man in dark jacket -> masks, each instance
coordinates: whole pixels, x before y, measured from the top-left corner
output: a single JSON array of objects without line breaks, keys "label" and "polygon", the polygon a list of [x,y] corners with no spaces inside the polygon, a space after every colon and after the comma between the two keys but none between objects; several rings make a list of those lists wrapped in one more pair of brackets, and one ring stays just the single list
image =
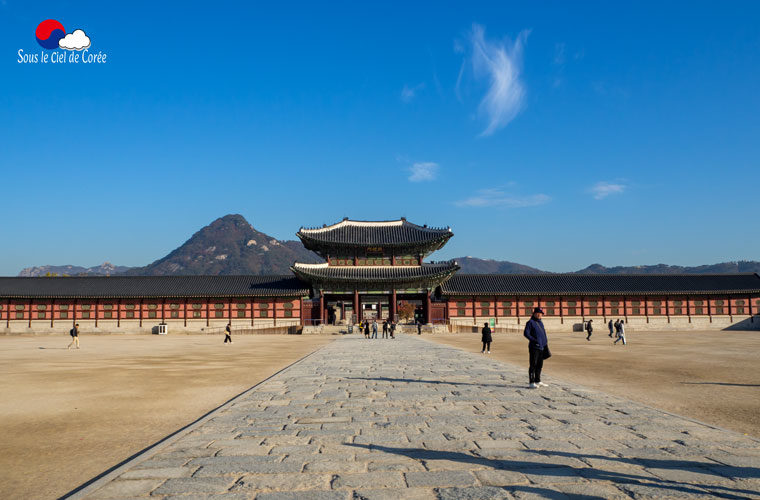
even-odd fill
[{"label": "man in dark jacket", "polygon": [[588,340],[589,342],[593,332],[593,328],[592,324],[593,320],[591,319],[589,319],[586,325],[587,337],[587,342]]},{"label": "man in dark jacket", "polygon": [[482,338],[483,348],[481,354],[486,353],[490,354],[490,347],[492,340],[492,333],[487,321],[482,329]]},{"label": "man in dark jacket", "polygon": [[609,338],[613,336],[613,322],[611,318],[608,323],[609,334]]},{"label": "man in dark jacket", "polygon": [[544,326],[541,320],[544,311],[538,307],[535,308],[532,316],[525,326],[524,335],[529,341],[529,379],[530,383],[529,388],[535,389],[541,386],[549,385],[541,382],[541,372],[543,364],[544,355],[544,351],[548,346],[548,342]]}]

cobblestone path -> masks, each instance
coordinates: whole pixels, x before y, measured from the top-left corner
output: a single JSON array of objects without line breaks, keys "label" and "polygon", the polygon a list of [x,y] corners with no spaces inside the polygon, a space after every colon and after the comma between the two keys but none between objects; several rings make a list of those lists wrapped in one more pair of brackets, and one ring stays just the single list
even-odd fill
[{"label": "cobblestone path", "polygon": [[551,359],[546,364],[548,388],[526,389],[527,370],[404,334],[396,340],[367,340],[358,336],[343,337],[307,357],[214,414],[212,418],[159,451],[133,463],[113,479],[87,494],[86,498],[210,498],[271,500],[300,499],[374,499],[631,498],[760,498],[760,442],[736,433],[720,430],[635,403],[551,379]]}]

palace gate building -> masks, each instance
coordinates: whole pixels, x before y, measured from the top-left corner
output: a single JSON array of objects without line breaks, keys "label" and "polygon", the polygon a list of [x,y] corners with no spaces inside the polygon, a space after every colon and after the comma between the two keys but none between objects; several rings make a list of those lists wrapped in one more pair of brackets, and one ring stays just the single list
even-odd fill
[{"label": "palace gate building", "polygon": [[529,318],[535,306],[545,310],[544,322],[550,331],[574,331],[591,318],[599,328],[610,319],[624,319],[631,330],[690,329],[760,329],[760,276],[754,273],[701,275],[685,274],[654,275],[510,274],[461,274],[455,262],[435,262],[427,259],[453,236],[451,229],[419,226],[404,219],[374,222],[348,220],[319,228],[301,228],[297,234],[305,246],[326,260],[319,264],[293,263],[291,276],[121,276],[99,277],[0,277],[0,333],[38,333],[67,332],[76,321],[84,333],[152,332],[160,322],[168,325],[169,331],[212,332],[231,322],[236,329],[267,329],[287,327],[290,332],[315,330],[327,324],[349,324],[368,319],[398,319],[402,312],[412,312],[414,319],[440,330],[470,331],[488,322],[498,329],[519,329]]}]

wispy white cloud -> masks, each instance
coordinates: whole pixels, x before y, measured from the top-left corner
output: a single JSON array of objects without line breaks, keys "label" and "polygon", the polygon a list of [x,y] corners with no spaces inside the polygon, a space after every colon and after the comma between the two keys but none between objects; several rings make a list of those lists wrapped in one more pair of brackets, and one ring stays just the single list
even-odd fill
[{"label": "wispy white cloud", "polygon": [[526,91],[521,77],[523,54],[523,46],[530,31],[525,30],[520,33],[514,42],[508,41],[493,41],[485,39],[485,30],[481,25],[474,24],[469,40],[472,52],[471,60],[474,76],[479,79],[486,79],[488,83],[488,90],[479,105],[478,112],[486,117],[488,124],[481,134],[486,136],[507,125],[523,108]]},{"label": "wispy white cloud", "polygon": [[545,194],[523,195],[515,195],[507,193],[500,189],[494,188],[480,189],[474,196],[455,202],[455,206],[466,207],[494,207],[517,208],[536,206],[545,204],[551,201],[551,197]]},{"label": "wispy white cloud", "polygon": [[622,194],[626,188],[625,184],[618,183],[614,183],[603,181],[598,182],[589,189],[595,199],[600,200],[612,195],[618,194]]},{"label": "wispy white cloud", "polygon": [[425,88],[425,83],[423,82],[411,87],[405,84],[401,92],[401,100],[406,103],[411,101],[417,96],[417,92]]},{"label": "wispy white cloud", "polygon": [[417,162],[409,167],[410,175],[407,179],[411,182],[416,182],[431,181],[435,179],[439,169],[439,164],[432,162]]}]

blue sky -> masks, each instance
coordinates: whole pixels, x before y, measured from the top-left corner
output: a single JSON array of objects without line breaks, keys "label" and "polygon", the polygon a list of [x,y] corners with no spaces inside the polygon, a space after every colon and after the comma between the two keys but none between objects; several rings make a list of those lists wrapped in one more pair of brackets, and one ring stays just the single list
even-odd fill
[{"label": "blue sky", "polygon": [[[376,220],[405,216],[413,222],[451,226],[456,236],[433,259],[468,255],[514,261],[553,271],[571,271],[596,262],[611,266],[662,263],[689,265],[760,258],[760,233],[757,229],[760,139],[760,3],[607,2],[381,3],[189,3],[179,10],[154,2],[131,2],[122,6],[91,2],[26,2],[3,0],[0,4],[0,166],[2,172],[0,274],[14,275],[25,266],[48,264],[96,265],[106,260],[123,265],[144,265],[166,254],[211,220],[229,213],[242,213],[256,228],[281,239],[293,239],[297,228],[350,218]],[[82,28],[91,40],[90,53],[107,53],[106,64],[20,64],[17,52],[40,53],[34,30],[46,18],[59,20],[69,32]]]}]

